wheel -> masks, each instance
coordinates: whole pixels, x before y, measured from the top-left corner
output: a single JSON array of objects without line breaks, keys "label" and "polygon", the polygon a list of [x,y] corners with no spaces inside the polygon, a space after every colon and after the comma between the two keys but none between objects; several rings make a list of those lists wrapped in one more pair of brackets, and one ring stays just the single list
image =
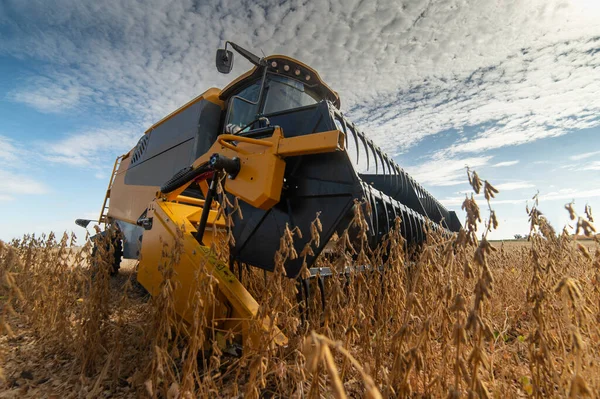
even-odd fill
[{"label": "wheel", "polygon": [[98,243],[106,242],[105,246],[105,250],[108,254],[111,249],[111,244],[114,249],[112,263],[111,261],[110,274],[113,276],[117,274],[120,268],[121,261],[123,254],[123,246],[120,232],[116,231],[114,236],[110,242],[105,238],[108,231],[105,231],[93,237],[94,245],[92,251],[92,260],[96,255],[98,247]]},{"label": "wheel", "polygon": [[117,239],[113,241],[114,252],[113,255],[113,261],[111,271],[111,275],[115,275],[118,274],[123,254],[123,245],[122,241],[119,236]]}]

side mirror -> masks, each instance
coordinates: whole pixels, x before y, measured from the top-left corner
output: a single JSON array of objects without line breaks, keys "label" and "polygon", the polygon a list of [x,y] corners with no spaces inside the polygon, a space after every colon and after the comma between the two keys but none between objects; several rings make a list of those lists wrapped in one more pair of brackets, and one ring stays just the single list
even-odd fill
[{"label": "side mirror", "polygon": [[91,221],[92,220],[82,219],[76,219],[75,222],[78,226],[85,228],[87,228],[87,227]]},{"label": "side mirror", "polygon": [[220,73],[227,74],[231,72],[233,65],[233,52],[225,49],[218,49],[216,55],[216,68]]}]

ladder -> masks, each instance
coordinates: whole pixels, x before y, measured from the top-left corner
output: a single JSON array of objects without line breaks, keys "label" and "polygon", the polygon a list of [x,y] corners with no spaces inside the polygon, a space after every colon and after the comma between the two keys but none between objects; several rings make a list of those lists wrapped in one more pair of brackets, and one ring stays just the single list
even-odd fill
[{"label": "ladder", "polygon": [[122,156],[117,157],[115,161],[107,190],[105,196],[100,215],[98,220],[99,224],[104,223],[106,228],[108,220],[108,211],[110,204],[109,200],[110,198],[111,189],[115,179],[122,159],[123,159],[124,155],[120,155]]}]

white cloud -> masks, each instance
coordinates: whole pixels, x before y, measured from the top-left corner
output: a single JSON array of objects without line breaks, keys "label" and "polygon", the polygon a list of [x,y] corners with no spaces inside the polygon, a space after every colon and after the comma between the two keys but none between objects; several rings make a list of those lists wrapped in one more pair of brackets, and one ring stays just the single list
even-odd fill
[{"label": "white cloud", "polygon": [[21,150],[16,147],[13,140],[5,136],[0,135],[0,165],[5,164],[11,165],[18,162],[19,156]]},{"label": "white cloud", "polygon": [[64,112],[83,105],[84,97],[92,95],[94,90],[82,87],[71,77],[59,74],[53,79],[43,78],[34,78],[25,86],[17,89],[8,94],[8,98],[14,101],[26,104],[43,112]]},{"label": "white cloud", "polygon": [[600,170],[600,161],[595,161],[588,164],[581,166],[580,170]]},{"label": "white cloud", "polygon": [[594,51],[600,41],[600,13],[593,2],[566,2],[559,0],[513,0],[500,6],[494,1],[481,1],[474,8],[461,0],[438,2],[420,0],[399,4],[392,0],[361,2],[354,0],[332,0],[293,5],[289,2],[218,4],[187,2],[172,6],[161,0],[149,0],[143,8],[133,0],[116,3],[89,3],[65,0],[55,2],[6,0],[0,22],[11,39],[0,42],[0,54],[42,61],[48,65],[43,77],[35,77],[10,97],[48,113],[83,107],[104,107],[126,111],[142,132],[145,127],[211,86],[224,86],[230,79],[250,66],[239,56],[231,76],[220,75],[213,69],[214,50],[228,38],[256,52],[282,53],[294,56],[315,67],[330,85],[341,94],[344,107],[386,151],[395,153],[443,130],[479,126],[477,133],[467,132],[450,149],[451,153],[476,152],[561,135],[575,129],[599,125],[600,81],[595,78],[600,61]]},{"label": "white cloud", "polygon": [[577,167],[579,165],[575,164],[562,164],[564,165],[559,165],[558,168],[563,169],[573,169]]},{"label": "white cloud", "polygon": [[510,161],[500,162],[489,166],[494,167],[503,167],[512,166],[517,164],[521,161],[517,160],[512,160],[514,161]]},{"label": "white cloud", "polygon": [[518,190],[520,189],[531,188],[535,187],[535,185],[531,183],[523,181],[516,181],[518,182],[513,182],[503,183],[493,186],[496,188],[501,192],[504,191]]},{"label": "white cloud", "polygon": [[22,143],[4,136],[0,135],[0,187],[2,191],[0,194],[0,202],[14,201],[22,195],[34,195],[45,194],[50,191],[47,185],[35,178],[30,164],[22,161],[33,155],[23,148]]},{"label": "white cloud", "polygon": [[407,172],[411,174],[417,181],[425,185],[436,186],[447,186],[461,184],[468,182],[466,171],[467,166],[472,168],[486,165],[492,156],[484,156],[482,157],[473,157],[460,159],[458,158],[435,158],[422,164],[408,167],[406,167]]},{"label": "white cloud", "polygon": [[591,198],[600,197],[600,189],[596,189],[582,190],[570,188],[567,188],[547,193],[539,196],[540,201],[570,200],[575,199],[584,199],[586,200]]},{"label": "white cloud", "polygon": [[98,167],[99,157],[113,152],[124,151],[132,147],[136,142],[138,134],[127,130],[120,130],[99,129],[77,134],[73,134],[56,142],[43,144],[44,158],[50,162],[63,163],[69,165],[83,167]]},{"label": "white cloud", "polygon": [[[550,137],[560,136],[579,129],[594,127],[600,125],[600,82],[594,79],[600,61],[594,52],[600,43],[600,39],[585,40],[570,42],[559,42],[543,47],[529,47],[513,54],[504,60],[462,75],[458,74],[448,78],[431,77],[422,84],[378,100],[374,109],[367,104],[355,111],[374,131],[378,140],[388,149],[397,146],[408,148],[428,136],[433,136],[451,129],[456,129],[459,133],[458,140],[445,151],[451,154],[477,152],[513,145],[523,144]],[[395,136],[389,132],[399,132]]]},{"label": "white cloud", "polygon": [[600,161],[588,161],[584,163],[576,163],[564,164],[559,166],[560,169],[565,169],[577,172],[584,171],[591,171],[600,170]]},{"label": "white cloud", "polygon": [[495,205],[512,204],[520,204],[525,205],[527,201],[527,199],[521,198],[517,199],[503,199],[497,200],[499,199],[494,199],[490,202],[494,208]]},{"label": "white cloud", "polygon": [[30,194],[34,195],[47,193],[49,190],[47,186],[31,177],[5,170],[0,169],[0,180],[3,192],[6,197],[4,199],[10,199],[13,195],[20,194]]},{"label": "white cloud", "polygon": [[[449,207],[453,207],[460,206],[464,202],[466,197],[464,196],[455,196],[453,197],[448,197],[440,199],[440,201],[444,206]],[[480,198],[476,198],[477,201]],[[482,195],[481,198],[483,198]]]},{"label": "white cloud", "polygon": [[574,155],[569,157],[569,159],[576,161],[585,159],[598,155],[600,155],[600,151],[596,151],[592,152],[588,152]]},{"label": "white cloud", "polygon": [[[439,200],[444,205],[448,207],[454,207],[462,205],[465,200],[465,195],[461,196],[447,197]],[[526,204],[526,199],[499,199],[495,198],[491,200],[491,204],[493,208],[497,205],[514,204]],[[477,201],[481,207],[486,201],[483,194],[479,194],[472,197]],[[470,193],[469,196],[470,199]]]}]

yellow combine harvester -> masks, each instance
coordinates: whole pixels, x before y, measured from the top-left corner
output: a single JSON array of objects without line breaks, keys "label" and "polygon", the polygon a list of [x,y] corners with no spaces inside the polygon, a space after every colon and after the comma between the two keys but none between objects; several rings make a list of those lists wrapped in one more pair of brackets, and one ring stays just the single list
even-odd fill
[{"label": "yellow combine harvester", "polygon": [[[226,49],[230,46],[255,66],[222,90],[211,88],[149,128],[132,150],[117,159],[98,222],[117,227],[124,240],[116,242],[117,254],[113,270],[118,271],[121,249],[125,258],[140,258],[137,280],[153,295],[157,295],[162,281],[163,244],[173,245],[177,236],[182,240],[183,253],[173,272],[178,283],[175,293],[175,309],[183,319],[191,321],[190,294],[197,283],[196,270],[203,263],[216,278],[217,302],[205,307],[207,319],[214,321],[218,331],[233,331],[244,341],[249,339],[249,323],[253,322],[259,305],[230,269],[233,261],[272,271],[274,267],[274,256],[286,225],[308,231],[318,211],[322,227],[321,241],[307,261],[310,268],[333,234],[347,230],[354,214],[355,199],[368,203],[369,244],[375,248],[400,216],[402,233],[408,242],[418,243],[424,240],[424,225],[429,220],[441,228],[455,232],[461,227],[455,213],[447,210],[340,113],[340,96],[323,82],[315,70],[290,57],[276,55],[260,58],[228,41],[225,48],[217,51],[216,66],[221,73],[230,73],[233,63],[233,52]],[[235,243],[230,246],[230,259],[217,259],[209,249],[213,239],[214,228],[234,235]],[[237,196],[243,218],[227,206],[222,211],[233,218],[233,225],[228,227],[219,209],[217,186],[220,181],[232,204]],[[298,278],[302,265],[302,258],[285,263],[287,277]],[[310,238],[306,235],[294,243],[299,253]],[[287,338],[280,334],[277,340],[283,344]],[[78,225],[86,226],[89,221],[77,220]]]}]

